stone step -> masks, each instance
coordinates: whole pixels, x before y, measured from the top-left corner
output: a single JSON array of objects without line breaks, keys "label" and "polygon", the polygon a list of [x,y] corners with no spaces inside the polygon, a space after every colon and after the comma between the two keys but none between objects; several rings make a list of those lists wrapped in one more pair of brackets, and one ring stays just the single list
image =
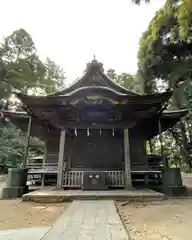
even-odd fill
[{"label": "stone step", "polygon": [[50,188],[34,191],[23,195],[22,198],[23,201],[31,201],[45,203],[57,203],[66,201],[81,200],[117,200],[144,201],[153,201],[158,200],[156,201],[163,200],[164,198],[164,194],[156,192],[152,190],[147,189],[143,189],[137,190],[139,189],[127,190],[119,190],[97,191],[93,191],[71,190],[54,190]]}]

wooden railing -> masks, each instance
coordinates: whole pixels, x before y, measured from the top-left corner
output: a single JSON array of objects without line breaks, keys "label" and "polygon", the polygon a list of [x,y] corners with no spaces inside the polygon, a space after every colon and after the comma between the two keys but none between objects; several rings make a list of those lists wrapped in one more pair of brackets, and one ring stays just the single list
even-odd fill
[{"label": "wooden railing", "polygon": [[64,174],[63,183],[63,187],[78,188],[80,188],[82,186],[83,178],[83,173],[85,172],[81,171],[68,171]]},{"label": "wooden railing", "polygon": [[41,182],[41,186],[44,187],[45,181],[45,176],[48,175],[57,175],[58,171],[58,164],[56,163],[29,163],[28,165],[27,163],[28,173],[28,180],[32,182],[34,181],[32,180],[40,180]]},{"label": "wooden railing", "polygon": [[[81,188],[82,186],[83,181],[83,177],[84,171],[68,171],[64,174],[63,187],[77,188]],[[103,171],[105,172],[107,185],[110,187],[124,187],[125,185],[125,183],[124,172],[120,171]]]},{"label": "wooden railing", "polygon": [[[36,176],[40,176],[42,182],[42,186],[44,186],[44,181],[45,175],[50,175],[52,174],[57,175],[58,171],[58,168],[57,163],[46,163],[40,164],[42,163],[36,164],[31,163],[26,166],[30,169],[29,170],[28,174],[32,178]],[[65,162],[63,168],[63,187],[68,188],[81,188],[83,184],[83,177],[84,171],[66,171],[67,167],[67,162]],[[110,187],[114,188],[125,187],[125,175],[123,171],[103,171],[105,174],[106,180],[106,184]],[[136,168],[134,167],[131,172],[131,173],[135,175],[142,174],[144,177],[141,179],[134,178],[133,177],[132,182],[136,182],[140,181],[145,182],[148,184],[148,175],[152,173],[160,174],[161,170],[160,169],[154,170],[156,169],[150,170],[152,169]]]},{"label": "wooden railing", "polygon": [[56,163],[29,163],[31,164],[27,164],[27,168],[29,169],[28,173],[30,174],[34,174],[49,173],[57,173],[58,169],[58,164]]},{"label": "wooden railing", "polygon": [[105,171],[106,175],[106,177],[107,183],[109,187],[124,187],[125,185],[125,179],[124,172],[122,171]]}]

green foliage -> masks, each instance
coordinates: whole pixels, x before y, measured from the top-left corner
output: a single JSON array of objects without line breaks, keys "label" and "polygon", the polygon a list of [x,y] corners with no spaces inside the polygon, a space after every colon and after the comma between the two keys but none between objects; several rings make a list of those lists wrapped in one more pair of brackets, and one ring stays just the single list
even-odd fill
[{"label": "green foliage", "polygon": [[[16,158],[21,161],[22,161],[24,155],[26,140],[26,135],[12,124],[13,123],[7,122],[5,123],[1,122],[0,125],[0,159],[1,163],[4,159],[11,159],[13,155],[14,156],[13,160]],[[29,153],[29,158],[35,155],[40,154],[42,153],[43,145],[43,143],[39,140],[35,138],[31,138],[30,140]]]},{"label": "green foliage", "polygon": [[[33,94],[38,93],[39,94],[52,93],[64,87],[65,76],[62,68],[49,58],[44,62],[39,58],[37,50],[31,36],[24,29],[20,29],[13,32],[10,36],[6,37],[0,45],[0,99],[2,103],[6,103],[7,107],[13,107],[21,110],[19,104],[10,100],[13,91],[19,91],[26,94],[28,93]],[[1,161],[5,161],[5,159],[10,159],[14,156],[21,160],[23,159],[25,149],[26,139],[25,133],[22,132],[12,124],[1,120],[0,125],[0,157]],[[36,155],[42,154],[43,148],[43,143],[38,139],[30,138],[29,157]]]},{"label": "green foliage", "polygon": [[138,77],[139,76],[130,75],[132,74],[126,73],[116,74],[115,70],[114,69],[110,69],[108,70],[107,71],[107,75],[118,84],[131,91],[134,91],[138,93],[141,93],[141,83]]},{"label": "green foliage", "polygon": [[51,59],[47,58],[44,67],[45,65],[45,71],[44,78],[41,83],[39,87],[45,90],[46,93],[53,93],[62,89],[64,89],[65,86],[64,83],[65,78],[63,69],[53,61]]},{"label": "green foliage", "polygon": [[138,93],[142,92],[141,91],[141,84],[139,79],[135,76],[128,73],[122,73],[118,75],[117,76],[117,80],[116,80],[118,84],[119,84],[127,89],[131,90],[129,91],[134,91]]},{"label": "green foliage", "polygon": [[[138,55],[139,61],[138,66],[142,76],[146,80],[144,85],[151,84],[153,87],[155,79],[162,79],[167,85],[167,87],[171,88],[180,83],[186,80],[191,77],[192,71],[192,59],[190,50],[192,45],[191,40],[191,34],[190,29],[192,29],[191,23],[192,19],[191,15],[192,3],[191,1],[183,0],[179,5],[174,4],[170,4],[168,0],[164,7],[157,12],[155,16],[150,23],[148,29],[144,33],[140,41],[140,47]],[[187,13],[188,19],[186,16]],[[153,88],[150,90],[154,90]]]},{"label": "green foliage", "polygon": [[191,170],[192,166],[192,157],[187,148],[189,142],[191,142],[192,134],[191,126],[192,92],[192,23],[192,1],[188,0],[175,1],[171,0],[167,0],[163,8],[156,12],[147,29],[143,34],[140,40],[140,46],[138,54],[138,65],[139,69],[138,72],[143,82],[142,86],[145,93],[150,93],[160,91],[160,85],[164,85],[165,88],[174,89],[174,93],[170,102],[170,106],[175,108],[186,108],[190,109],[188,116],[175,126],[168,134],[164,140],[168,141],[167,139],[171,137],[172,141],[174,140],[175,151],[169,147],[169,155],[178,160],[181,158],[188,166]]},{"label": "green foliage", "polygon": [[107,72],[107,76],[109,76],[112,80],[116,81],[117,75],[114,69],[108,69]]},{"label": "green foliage", "polygon": [[10,36],[6,37],[0,47],[0,98],[9,98],[13,90],[18,90],[24,93],[33,93],[37,91],[45,93],[53,93],[57,90],[62,86],[64,87],[64,80],[65,78],[63,70],[53,61],[51,59],[47,58],[45,62],[42,62],[39,57],[34,43],[30,35],[23,29],[20,29],[13,32]]}]

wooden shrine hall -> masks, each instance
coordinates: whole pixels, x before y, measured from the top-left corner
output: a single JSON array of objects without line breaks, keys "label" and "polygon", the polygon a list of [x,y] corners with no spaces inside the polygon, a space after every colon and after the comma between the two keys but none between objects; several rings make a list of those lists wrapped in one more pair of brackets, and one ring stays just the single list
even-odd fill
[{"label": "wooden shrine hall", "polygon": [[[149,163],[149,157],[146,152],[146,141],[174,126],[187,112],[186,110],[176,110],[172,111],[167,109],[168,101],[172,94],[172,91],[148,95],[140,95],[130,91],[117,84],[104,73],[102,64],[94,59],[87,68],[83,77],[64,90],[48,96],[33,96],[17,94],[23,105],[24,112],[20,112],[4,111],[4,116],[9,119],[24,132],[28,132],[28,143],[30,135],[42,139],[45,143],[45,148],[44,157],[42,165],[35,169],[29,169],[29,173],[40,174],[44,177],[51,175],[55,175],[58,188],[105,189],[116,187],[130,188],[139,177],[139,174],[144,174],[147,179],[151,173],[160,173],[162,169],[158,164],[152,167]],[[24,165],[28,166],[26,153]]]}]

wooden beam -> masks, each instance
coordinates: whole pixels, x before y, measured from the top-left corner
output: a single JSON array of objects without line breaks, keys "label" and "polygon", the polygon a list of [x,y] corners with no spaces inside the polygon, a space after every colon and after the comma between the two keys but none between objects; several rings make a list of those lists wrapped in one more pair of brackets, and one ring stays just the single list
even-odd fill
[{"label": "wooden beam", "polygon": [[131,171],[130,154],[129,137],[129,132],[127,127],[125,130],[124,128],[124,156],[125,172],[125,177],[126,189],[131,189],[132,187]]},{"label": "wooden beam", "polygon": [[126,121],[128,122],[124,122],[110,123],[109,122],[103,123],[90,123],[92,122],[88,123],[84,122],[78,123],[63,123],[63,126],[60,127],[64,127],[70,129],[76,129],[74,128],[81,129],[88,129],[86,128],[95,129],[110,129],[115,128],[113,129],[119,128],[123,128],[121,127],[127,128],[131,128],[137,123],[135,122],[130,122]]},{"label": "wooden beam", "polygon": [[66,134],[66,130],[61,130],[60,141],[59,153],[58,164],[57,182],[57,188],[62,188],[63,182],[63,170],[64,156],[65,140]]}]

